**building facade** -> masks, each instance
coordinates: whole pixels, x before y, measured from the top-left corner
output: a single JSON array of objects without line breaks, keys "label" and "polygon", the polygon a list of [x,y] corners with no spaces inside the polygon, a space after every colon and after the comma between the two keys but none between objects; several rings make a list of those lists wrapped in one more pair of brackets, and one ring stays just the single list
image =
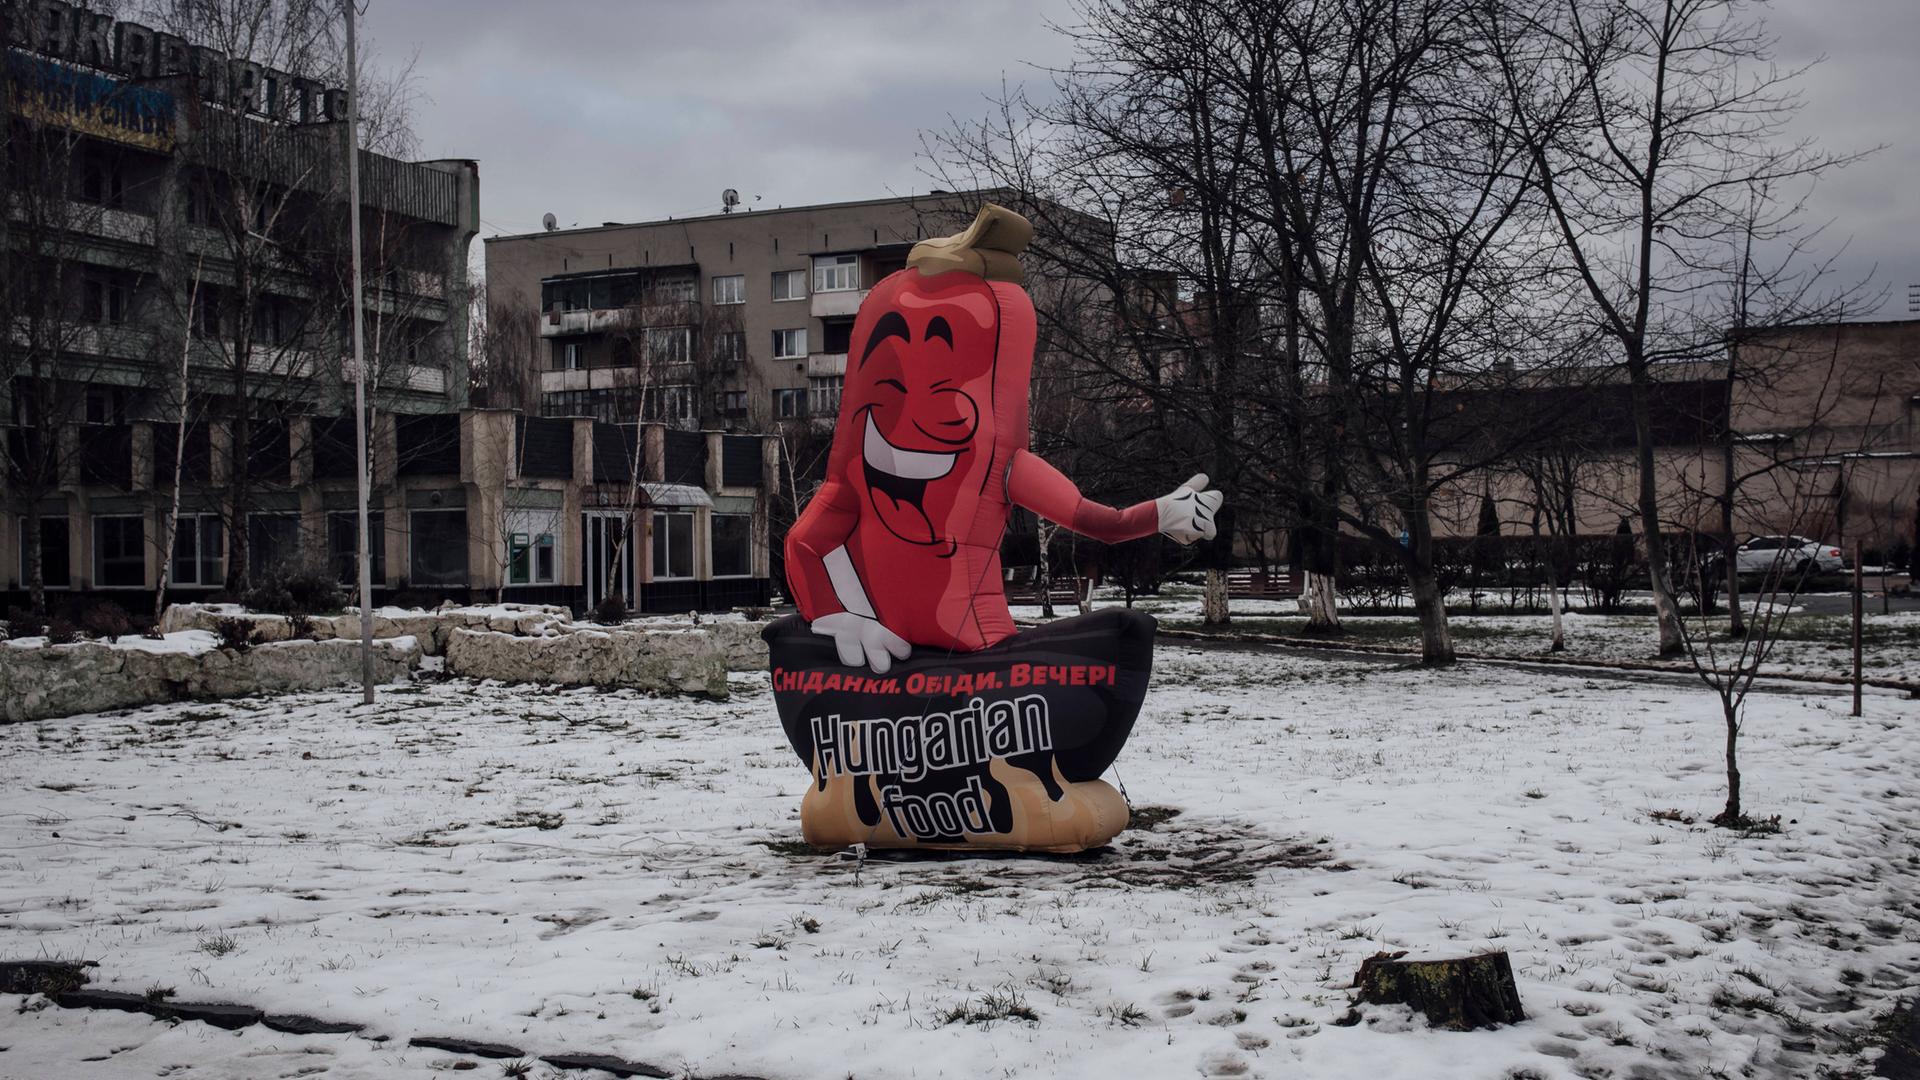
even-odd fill
[{"label": "building facade", "polygon": [[544,416],[590,416],[614,422],[642,418],[676,427],[760,431],[811,418],[830,424],[837,414],[854,316],[870,287],[903,266],[913,242],[962,229],[992,193],[935,193],[927,195],[731,213],[487,238],[485,243],[490,319],[523,319],[526,354],[533,367],[523,406]]},{"label": "building facade", "polygon": [[[66,3],[0,3],[0,36],[8,40],[4,86],[6,220],[0,228],[6,338],[0,338],[0,415],[6,422],[6,467],[0,473],[0,606],[42,598],[54,612],[104,599],[140,610],[164,581],[170,599],[243,598],[263,578],[318,571],[349,583],[358,576],[344,93]],[[377,600],[530,600],[588,605],[613,594],[642,609],[690,609],[766,601],[766,493],[774,451],[768,439],[468,408],[468,248],[478,225],[478,165],[471,160],[409,161],[359,153],[372,475],[372,572]]]}]

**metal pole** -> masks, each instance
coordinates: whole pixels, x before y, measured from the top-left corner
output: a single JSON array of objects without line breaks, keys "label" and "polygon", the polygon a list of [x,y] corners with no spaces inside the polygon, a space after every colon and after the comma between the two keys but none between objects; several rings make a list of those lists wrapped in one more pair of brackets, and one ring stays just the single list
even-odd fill
[{"label": "metal pole", "polygon": [[1852,605],[1852,651],[1853,673],[1852,716],[1859,717],[1862,712],[1862,644],[1863,604],[1861,550],[1860,540],[1856,539],[1854,546],[1853,588]]},{"label": "metal pole", "polygon": [[357,57],[355,41],[356,0],[343,0],[346,31],[347,65],[347,94],[346,147],[348,159],[352,279],[352,339],[355,385],[356,455],[358,497],[358,541],[357,548],[363,687],[363,703],[372,704],[375,699],[372,646],[372,609],[369,526],[370,480],[369,476],[362,268],[362,250],[357,131]]}]

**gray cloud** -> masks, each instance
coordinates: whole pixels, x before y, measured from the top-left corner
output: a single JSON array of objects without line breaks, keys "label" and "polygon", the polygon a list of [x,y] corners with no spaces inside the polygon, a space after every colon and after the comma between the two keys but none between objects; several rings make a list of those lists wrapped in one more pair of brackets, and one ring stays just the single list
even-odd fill
[{"label": "gray cloud", "polygon": [[[549,210],[565,225],[713,212],[722,188],[735,187],[764,206],[875,197],[931,187],[919,156],[921,130],[946,128],[949,116],[978,117],[1005,80],[1044,90],[1048,69],[1070,61],[1071,46],[1046,23],[1073,20],[1069,0],[940,2],[622,2],[618,0],[371,0],[364,33],[387,67],[418,53],[417,129],[425,155],[479,159],[485,233],[532,231]],[[1812,195],[1809,219],[1829,224],[1820,244],[1829,254],[1844,246],[1837,277],[1869,280],[1890,293],[1881,317],[1904,315],[1906,285],[1920,280],[1920,153],[1909,114],[1920,83],[1911,53],[1920,36],[1920,5],[1910,0],[1778,0],[1769,7],[1783,65],[1826,59],[1804,78],[1805,107],[1791,129],[1839,152],[1886,148],[1823,181]]]}]

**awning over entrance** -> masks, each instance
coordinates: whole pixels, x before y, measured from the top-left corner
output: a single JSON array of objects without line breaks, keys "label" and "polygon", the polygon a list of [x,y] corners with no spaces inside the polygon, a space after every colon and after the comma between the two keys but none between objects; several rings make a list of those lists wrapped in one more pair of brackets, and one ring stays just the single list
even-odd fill
[{"label": "awning over entrance", "polygon": [[713,504],[710,496],[703,488],[688,484],[645,482],[642,485],[648,506],[660,508],[711,508]]}]

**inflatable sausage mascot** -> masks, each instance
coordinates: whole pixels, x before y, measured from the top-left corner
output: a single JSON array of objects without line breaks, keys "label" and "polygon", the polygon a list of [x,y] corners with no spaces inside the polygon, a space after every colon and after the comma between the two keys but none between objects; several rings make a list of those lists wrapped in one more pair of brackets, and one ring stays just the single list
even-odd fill
[{"label": "inflatable sausage mascot", "polygon": [[1183,543],[1212,537],[1220,498],[1199,475],[1166,496],[1119,510],[1084,499],[1071,480],[1029,450],[1028,397],[1037,323],[1018,259],[1032,233],[1024,217],[989,204],[963,234],[919,242],[904,268],[876,284],[858,311],[826,479],[785,539],[786,573],[798,611],[766,629],[776,702],[787,737],[813,776],[801,807],[804,839],[811,845],[1073,852],[1106,844],[1128,823],[1126,802],[1100,777],[1117,756],[1142,705],[1151,669],[1154,621],[1129,609],[1103,610],[1016,633],[1003,592],[999,548],[1012,503],[1108,544],[1163,533]]}]

